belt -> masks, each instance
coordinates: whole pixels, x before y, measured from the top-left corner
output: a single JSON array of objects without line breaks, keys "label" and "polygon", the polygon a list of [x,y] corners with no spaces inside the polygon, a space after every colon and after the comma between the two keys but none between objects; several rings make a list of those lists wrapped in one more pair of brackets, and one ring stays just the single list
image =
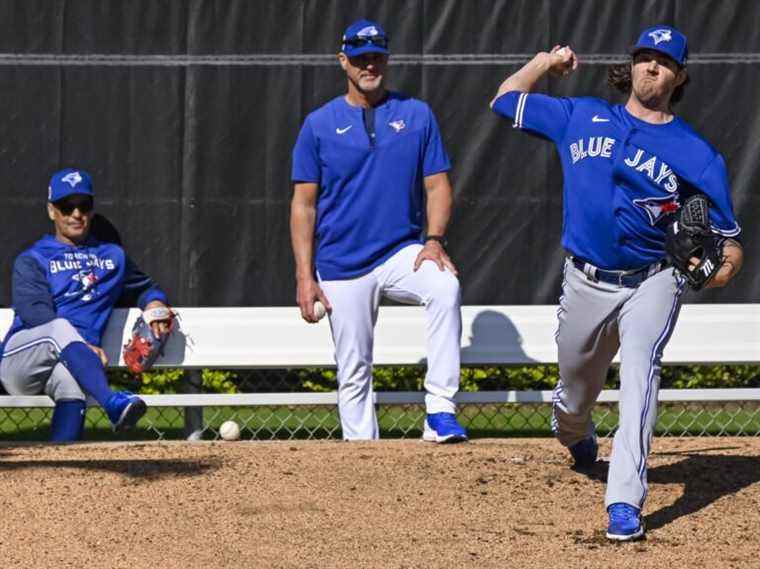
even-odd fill
[{"label": "belt", "polygon": [[599,281],[624,287],[634,288],[640,285],[643,281],[667,267],[669,263],[665,260],[659,261],[650,265],[637,269],[625,271],[617,271],[601,269],[578,257],[570,256],[571,261],[576,268],[583,272],[588,280],[595,282]]}]

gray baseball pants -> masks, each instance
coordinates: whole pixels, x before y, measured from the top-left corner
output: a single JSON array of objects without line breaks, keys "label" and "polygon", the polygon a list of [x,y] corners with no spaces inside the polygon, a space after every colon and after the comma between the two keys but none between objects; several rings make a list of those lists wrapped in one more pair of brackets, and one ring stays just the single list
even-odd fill
[{"label": "gray baseball pants", "polygon": [[0,379],[7,392],[12,395],[34,395],[45,393],[55,401],[66,400],[87,400],[87,396],[65,366],[59,360],[60,353],[70,342],[84,342],[81,336],[66,319],[55,319],[45,324],[29,329],[17,331],[4,346],[2,362],[0,364]]},{"label": "gray baseball pants", "polygon": [[660,271],[633,288],[592,281],[568,259],[565,264],[563,284],[558,313],[559,324],[557,335],[560,379],[554,393],[553,429],[562,445],[570,446],[594,433],[591,411],[604,384],[608,368],[620,348],[620,383],[619,426],[614,438],[605,501],[606,505],[622,502],[641,508],[647,495],[647,476],[646,465],[657,415],[657,405],[662,353],[670,337],[679,314],[684,283],[670,267]]}]

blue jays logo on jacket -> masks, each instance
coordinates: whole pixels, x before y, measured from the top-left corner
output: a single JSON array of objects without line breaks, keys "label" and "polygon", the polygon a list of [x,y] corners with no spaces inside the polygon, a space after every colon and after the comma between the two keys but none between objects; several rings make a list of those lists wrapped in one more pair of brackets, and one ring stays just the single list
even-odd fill
[{"label": "blue jays logo on jacket", "polygon": [[88,302],[97,295],[97,289],[95,288],[98,278],[92,270],[83,270],[72,276],[72,279],[80,284],[80,290],[72,292],[67,292],[65,296],[79,296],[83,302]]},{"label": "blue jays logo on jacket", "polygon": [[124,259],[123,250],[111,245],[101,246],[83,251],[73,250],[62,250],[47,260],[49,276],[48,278],[54,299],[60,298],[62,303],[77,301],[81,303],[88,303],[100,296],[108,297],[109,293],[114,287],[114,278],[123,272]]}]

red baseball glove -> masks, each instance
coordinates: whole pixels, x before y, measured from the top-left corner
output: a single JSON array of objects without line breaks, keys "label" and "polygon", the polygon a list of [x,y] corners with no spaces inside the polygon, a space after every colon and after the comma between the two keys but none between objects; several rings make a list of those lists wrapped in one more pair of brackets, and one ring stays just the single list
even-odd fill
[{"label": "red baseball glove", "polygon": [[[128,369],[133,373],[138,374],[150,369],[157,358],[163,354],[163,349],[175,326],[175,314],[169,307],[158,307],[144,311],[134,324],[130,341],[123,348],[123,357]],[[166,332],[159,334],[155,334],[151,323],[166,321]]]}]

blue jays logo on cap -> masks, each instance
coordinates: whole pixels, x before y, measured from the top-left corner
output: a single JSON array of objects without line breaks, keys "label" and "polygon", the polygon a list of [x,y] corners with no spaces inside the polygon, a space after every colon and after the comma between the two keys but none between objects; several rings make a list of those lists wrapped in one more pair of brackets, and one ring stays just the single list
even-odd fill
[{"label": "blue jays logo on cap", "polygon": [[354,57],[366,53],[374,53],[389,54],[388,45],[388,36],[379,24],[369,20],[363,19],[350,24],[342,37],[341,51],[349,57]]},{"label": "blue jays logo on cap", "polygon": [[660,52],[668,56],[672,59],[680,66],[685,66],[688,58],[688,48],[686,36],[674,27],[661,25],[663,26],[656,26],[645,29],[640,35],[637,42],[633,47],[631,52],[634,56],[636,52],[644,49],[648,49]]},{"label": "blue jays logo on cap", "polygon": [[663,41],[672,41],[672,34],[671,30],[667,29],[658,29],[653,31],[648,33],[648,34],[653,40],[656,46]]},{"label": "blue jays logo on cap", "polygon": [[378,29],[375,25],[371,25],[363,28],[356,33],[356,36],[360,38],[366,38],[381,35]]},{"label": "blue jays logo on cap", "polygon": [[86,171],[71,168],[67,168],[53,174],[51,178],[48,190],[48,201],[52,202],[56,202],[71,195],[80,194],[94,196],[91,179],[90,175]]}]

